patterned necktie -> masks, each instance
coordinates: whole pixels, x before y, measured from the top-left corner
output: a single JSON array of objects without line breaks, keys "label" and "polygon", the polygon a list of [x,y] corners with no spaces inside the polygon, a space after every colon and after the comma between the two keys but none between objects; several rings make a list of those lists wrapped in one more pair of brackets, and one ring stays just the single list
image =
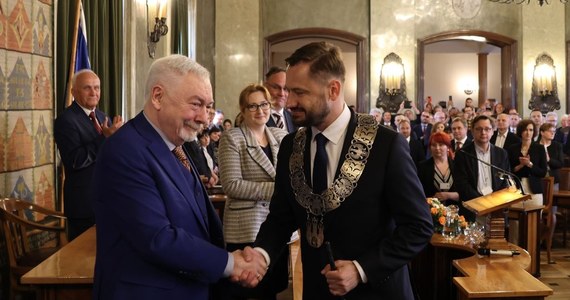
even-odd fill
[{"label": "patterned necktie", "polygon": [[176,146],[172,151],[172,152],[175,156],[182,164],[187,170],[191,172],[191,166],[189,161],[181,146]]},{"label": "patterned necktie", "polygon": [[460,147],[461,149],[461,145],[462,143],[458,141],[457,140],[455,147],[456,145],[455,150],[455,151],[459,151]]},{"label": "patterned necktie", "polygon": [[328,140],[321,132],[315,136],[316,142],[316,152],[313,169],[313,193],[319,194],[323,191],[328,188],[327,179],[327,170],[328,158],[325,146]]},{"label": "patterned necktie", "polygon": [[274,118],[276,125],[276,127],[283,129],[284,128],[284,124],[282,116],[279,113],[275,112],[271,114]]},{"label": "patterned necktie", "polygon": [[95,116],[95,115],[94,111],[91,111],[91,113],[89,115],[90,118],[93,123],[95,128],[98,133],[98,134],[102,134],[102,129]]}]

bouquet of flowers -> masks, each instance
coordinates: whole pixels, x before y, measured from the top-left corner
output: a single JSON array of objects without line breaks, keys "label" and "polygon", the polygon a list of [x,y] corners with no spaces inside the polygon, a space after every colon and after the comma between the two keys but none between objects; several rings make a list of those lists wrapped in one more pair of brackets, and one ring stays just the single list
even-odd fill
[{"label": "bouquet of flowers", "polygon": [[[441,233],[446,222],[448,208],[436,198],[426,198],[427,202],[430,206],[430,210],[432,217],[435,231]],[[468,226],[468,222],[466,221],[464,216],[460,215],[456,215],[454,222],[458,222],[457,223],[461,230]]]}]

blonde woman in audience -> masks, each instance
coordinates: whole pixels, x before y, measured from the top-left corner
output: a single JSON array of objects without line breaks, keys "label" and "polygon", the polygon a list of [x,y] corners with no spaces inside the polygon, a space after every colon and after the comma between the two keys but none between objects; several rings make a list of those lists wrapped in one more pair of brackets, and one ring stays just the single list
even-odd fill
[{"label": "blonde woman in audience", "polygon": [[[271,113],[270,94],[264,86],[256,84],[250,84],[241,93],[239,99],[240,112],[242,119],[240,126],[224,132],[220,140],[219,151],[219,170],[222,187],[228,198],[225,207],[223,220],[225,241],[227,242],[227,249],[242,249],[253,244],[261,224],[269,212],[269,204],[274,190],[275,168],[277,161],[277,155],[282,138],[288,133],[284,130],[276,127],[267,127],[266,125]],[[227,290],[231,294],[224,299],[244,299],[248,298],[263,299],[275,299],[276,293],[288,287],[288,278],[287,251],[283,251],[282,259],[271,263],[272,267],[258,287],[252,290],[242,288],[236,284]]]}]

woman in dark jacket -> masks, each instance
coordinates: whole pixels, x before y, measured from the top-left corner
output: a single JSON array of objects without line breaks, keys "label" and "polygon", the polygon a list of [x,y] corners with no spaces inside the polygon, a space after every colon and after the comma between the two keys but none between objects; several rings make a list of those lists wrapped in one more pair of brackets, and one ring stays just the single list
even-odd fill
[{"label": "woman in dark jacket", "polygon": [[510,165],[514,174],[521,179],[524,191],[528,194],[531,193],[533,204],[542,205],[542,189],[541,178],[546,177],[547,167],[546,153],[541,145],[537,143],[533,143],[533,139],[537,133],[536,127],[532,121],[526,119],[519,122],[516,135],[521,138],[521,142],[510,146],[507,150],[509,158]]},{"label": "woman in dark jacket", "polygon": [[548,175],[554,177],[555,184],[554,189],[558,191],[558,184],[560,180],[560,170],[564,165],[563,148],[562,144],[554,140],[556,129],[554,125],[549,123],[545,123],[540,127],[540,131],[541,137],[540,143],[546,150],[545,150],[548,167]]},{"label": "woman in dark jacket", "polygon": [[[459,199],[459,194],[454,190],[453,179],[453,167],[452,160],[450,156],[450,139],[448,135],[442,132],[438,132],[431,135],[429,145],[432,156],[428,159],[421,162],[418,167],[418,175],[423,186],[425,195],[428,197],[434,197],[443,202],[458,201]],[[444,203],[448,204],[452,203]]]}]

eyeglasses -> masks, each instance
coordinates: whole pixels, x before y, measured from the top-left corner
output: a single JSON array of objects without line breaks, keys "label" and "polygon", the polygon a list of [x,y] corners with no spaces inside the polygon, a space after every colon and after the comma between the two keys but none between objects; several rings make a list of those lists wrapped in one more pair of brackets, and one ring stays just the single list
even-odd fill
[{"label": "eyeglasses", "polygon": [[477,127],[473,129],[475,130],[473,131],[482,132],[482,131],[489,132],[493,130],[493,128],[491,127]]},{"label": "eyeglasses", "polygon": [[268,110],[270,107],[270,103],[266,102],[259,104],[249,104],[245,107],[251,112],[255,112],[260,108],[263,110]]}]

